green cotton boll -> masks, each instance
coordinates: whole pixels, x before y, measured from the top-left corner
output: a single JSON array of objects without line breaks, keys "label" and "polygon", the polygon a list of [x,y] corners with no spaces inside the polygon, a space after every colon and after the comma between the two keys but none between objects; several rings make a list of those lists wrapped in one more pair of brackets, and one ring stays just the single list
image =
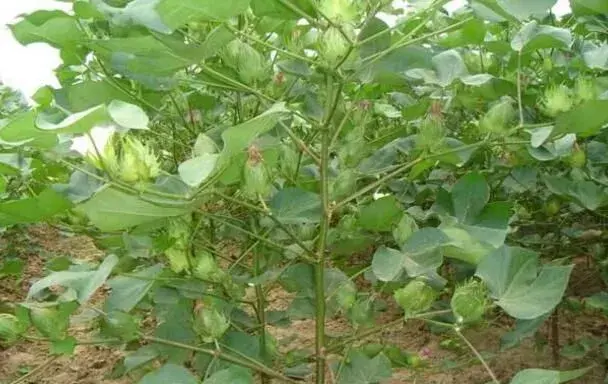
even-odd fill
[{"label": "green cotton boll", "polygon": [[348,52],[349,48],[349,42],[342,34],[339,29],[330,26],[324,33],[319,36],[319,52],[328,64],[334,66],[340,62]]},{"label": "green cotton boll", "polygon": [[122,341],[129,342],[138,338],[139,326],[134,316],[122,311],[111,311],[102,319],[102,330],[107,336],[114,337],[121,339]]},{"label": "green cotton boll", "polygon": [[216,309],[211,307],[202,307],[196,311],[194,322],[194,329],[204,342],[209,343],[221,338],[230,326],[230,322],[225,315]]},{"label": "green cotton boll", "polygon": [[3,342],[7,344],[11,344],[18,340],[20,336],[24,331],[23,327],[16,316],[10,314],[4,313],[0,313],[0,342]]},{"label": "green cotton boll", "polygon": [[574,104],[570,89],[564,85],[560,85],[558,86],[554,86],[547,88],[543,96],[542,103],[542,108],[545,114],[551,117],[555,117],[559,114],[570,111]]},{"label": "green cotton boll", "polygon": [[432,152],[442,146],[446,135],[446,131],[441,118],[433,115],[429,114],[422,121],[420,126],[418,135],[416,137],[416,144],[419,149],[426,150]]},{"label": "green cotton boll", "polygon": [[332,298],[340,309],[347,311],[352,308],[356,301],[357,290],[353,282],[349,280],[338,287]]},{"label": "green cotton boll", "polygon": [[141,181],[148,181],[157,177],[160,173],[160,164],[152,149],[139,140],[131,137],[128,137],[123,140],[122,151],[119,166],[119,176],[124,182],[131,183],[135,183]]},{"label": "green cotton boll", "polygon": [[205,281],[217,283],[221,282],[225,280],[227,276],[224,271],[220,269],[212,255],[207,252],[202,252],[197,258],[195,262],[194,273],[193,271],[194,276],[200,279]]},{"label": "green cotton boll", "polygon": [[417,279],[411,281],[404,287],[394,292],[394,298],[399,305],[404,310],[405,318],[425,311],[429,309],[437,298],[437,292],[422,280]]},{"label": "green cotton boll", "polygon": [[30,319],[35,328],[43,335],[52,340],[61,340],[65,338],[67,334],[68,324],[68,319],[64,316],[54,307],[30,307]]},{"label": "green cotton boll", "polygon": [[479,124],[482,133],[500,133],[505,131],[516,116],[516,111],[513,104],[513,99],[505,98],[491,107],[488,112],[484,115]]},{"label": "green cotton boll", "polygon": [[578,104],[598,99],[598,90],[595,84],[592,79],[585,77],[578,77],[575,84],[574,93],[575,102]]},{"label": "green cotton boll", "polygon": [[451,308],[456,318],[459,323],[469,323],[481,320],[489,305],[487,288],[483,283],[477,280],[468,280],[465,284],[458,286],[455,290],[451,300]]},{"label": "green cotton boll", "polygon": [[346,197],[355,192],[356,188],[357,180],[357,172],[353,169],[346,169],[348,170],[341,171],[335,179],[331,181],[330,186],[330,199],[336,201]]},{"label": "green cotton boll", "polygon": [[281,161],[279,162],[281,171],[283,175],[289,178],[293,178],[298,170],[299,156],[297,152],[289,145],[283,144],[280,149],[280,157]]},{"label": "green cotton boll", "polygon": [[222,58],[225,64],[235,70],[238,74],[241,80],[247,84],[251,84],[257,81],[262,80],[267,76],[267,69],[265,57],[254,48],[248,44],[240,40],[232,40],[223,51]]},{"label": "green cotton boll", "polygon": [[335,23],[341,24],[344,23],[349,23],[354,21],[357,15],[357,10],[353,0],[321,0],[319,4],[319,9],[322,14]]},{"label": "green cotton boll", "polygon": [[257,201],[259,195],[264,198],[271,194],[271,183],[270,176],[263,162],[261,161],[251,161],[249,160],[245,163],[243,175],[243,191],[246,196]]},{"label": "green cotton boll", "polygon": [[171,270],[176,273],[180,273],[189,270],[190,265],[187,250],[183,248],[179,247],[172,247],[164,251],[169,262]]}]

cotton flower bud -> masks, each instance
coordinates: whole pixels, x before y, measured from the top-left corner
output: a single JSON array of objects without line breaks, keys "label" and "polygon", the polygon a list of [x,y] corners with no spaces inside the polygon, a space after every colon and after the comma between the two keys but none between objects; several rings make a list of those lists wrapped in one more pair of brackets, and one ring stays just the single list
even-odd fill
[{"label": "cotton flower bud", "polygon": [[569,111],[573,106],[573,100],[571,96],[569,88],[563,85],[551,87],[545,91],[542,103],[542,107],[544,111],[548,116],[555,117],[559,114]]},{"label": "cotton flower bud", "polygon": [[437,296],[437,292],[422,280],[418,279],[411,281],[404,287],[394,292],[394,296],[395,300],[404,311],[406,317],[420,313],[427,310],[431,307]]},{"label": "cotton flower bud", "polygon": [[208,343],[221,338],[230,326],[230,322],[223,313],[212,307],[201,307],[196,312],[194,322],[194,328],[204,342]]},{"label": "cotton flower bud", "polygon": [[0,316],[0,341],[5,343],[10,344],[16,341],[24,330],[17,317],[13,315],[5,313],[1,313]]},{"label": "cotton flower bud", "polygon": [[456,318],[459,323],[468,323],[477,321],[481,319],[487,310],[488,304],[487,288],[482,282],[475,280],[470,280],[464,284],[456,288],[451,300],[451,308]]},{"label": "cotton flower bud", "polygon": [[333,27],[329,27],[320,37],[319,50],[321,55],[329,65],[337,65],[344,57],[348,53],[349,47],[349,42],[337,28]]},{"label": "cotton flower bud", "polygon": [[137,139],[128,137],[123,140],[122,150],[119,167],[119,176],[122,181],[129,183],[134,183],[142,181],[148,181],[157,177],[160,173],[160,165],[157,158],[152,149]]},{"label": "cotton flower bud", "polygon": [[581,103],[589,101],[596,100],[598,96],[598,91],[596,86],[591,79],[583,77],[578,77],[575,84],[574,95],[576,103]]}]

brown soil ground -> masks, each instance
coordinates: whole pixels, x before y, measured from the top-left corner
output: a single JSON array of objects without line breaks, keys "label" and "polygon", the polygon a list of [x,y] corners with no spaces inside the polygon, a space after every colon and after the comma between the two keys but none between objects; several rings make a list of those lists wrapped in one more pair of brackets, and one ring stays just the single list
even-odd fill
[{"label": "brown soil ground", "polygon": [[[49,359],[47,344],[32,342],[22,342],[0,352],[0,384],[9,384],[21,377],[20,383],[37,383],[120,384],[137,382],[129,378],[110,380],[106,378],[113,366],[121,357],[121,351],[97,346],[78,346],[73,357],[64,357],[54,360]],[[428,357],[423,368],[419,370],[397,370],[392,378],[382,384],[481,384],[490,382],[490,378],[465,345],[461,349],[449,351],[441,347],[440,343],[447,338],[458,341],[454,335],[432,335],[423,323],[414,321],[403,326],[389,329],[368,341],[384,340],[411,351],[426,350]],[[87,238],[63,236],[56,231],[45,227],[33,227],[29,233],[28,247],[23,247],[21,254],[26,261],[25,277],[19,282],[7,277],[0,281],[0,303],[22,300],[32,281],[41,276],[46,259],[59,255],[69,255],[79,259],[98,260],[102,255]],[[497,354],[496,358],[487,361],[502,383],[507,383],[517,371],[527,368],[556,368],[552,351],[548,345],[529,340],[518,347],[498,354],[501,335],[512,325],[512,321],[501,317],[491,322],[490,326],[465,331],[465,335],[482,354]],[[571,312],[561,311],[556,326],[559,342],[563,345],[587,336],[599,337],[608,340],[608,324],[605,317],[585,315],[575,316]],[[288,328],[271,327],[270,331],[278,340],[290,341],[281,343],[283,349],[314,345],[314,321],[294,321]],[[583,258],[576,266],[569,291],[570,296],[584,296],[601,289],[601,282]],[[571,383],[602,384],[606,375],[606,366],[599,356],[591,356],[585,361],[571,361],[561,358],[558,367],[563,370],[596,365],[583,379]],[[271,292],[269,300],[273,309],[285,308],[291,299],[285,292],[277,289]],[[339,320],[330,320],[327,325],[327,333],[334,334],[352,332],[348,324]],[[91,328],[82,322],[74,325],[72,331],[78,339],[91,338]],[[539,334],[540,340],[551,340],[551,322],[547,322]],[[390,308],[381,315],[380,322],[388,322],[397,317],[395,310]],[[99,292],[96,300],[101,301],[105,293]]]}]

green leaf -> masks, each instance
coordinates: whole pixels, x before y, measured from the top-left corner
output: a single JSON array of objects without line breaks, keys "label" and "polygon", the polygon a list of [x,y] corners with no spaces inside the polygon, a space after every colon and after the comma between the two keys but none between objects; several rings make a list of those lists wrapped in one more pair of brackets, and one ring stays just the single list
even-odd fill
[{"label": "green leaf", "polygon": [[459,179],[457,183],[452,187],[451,194],[455,217],[460,221],[464,223],[469,223],[476,219],[488,202],[490,195],[489,187],[484,177],[478,173],[469,173]]},{"label": "green leaf", "polygon": [[340,374],[337,380],[338,384],[371,384],[380,382],[385,379],[389,379],[392,375],[392,370],[390,361],[382,352],[371,359],[361,352],[357,351],[352,351],[348,357],[348,363],[344,363],[341,367]]},{"label": "green leaf", "polygon": [[16,40],[23,45],[39,42],[44,42],[57,48],[67,47],[75,45],[84,39],[84,33],[80,28],[75,18],[61,11],[54,11],[40,10],[25,16],[23,20],[15,24],[10,26],[10,28]]},{"label": "green leaf", "polygon": [[69,356],[74,354],[74,351],[77,344],[77,340],[71,336],[69,336],[62,340],[56,340],[52,341],[50,345],[50,349],[49,353],[53,355],[65,355]]},{"label": "green leaf", "polygon": [[534,252],[523,248],[503,246],[488,255],[478,266],[476,275],[486,282],[496,303],[510,315],[519,319],[535,319],[553,310],[561,300],[566,288],[573,266],[544,266],[539,269],[539,256]]},{"label": "green leaf", "polygon": [[269,203],[269,207],[276,218],[285,224],[294,224],[319,223],[322,213],[321,199],[317,194],[296,188],[285,188],[276,193]]},{"label": "green leaf", "polygon": [[396,225],[404,214],[403,208],[397,199],[393,195],[383,197],[362,208],[358,220],[359,225],[364,229],[372,231],[385,232],[391,231]]},{"label": "green leaf", "polygon": [[608,5],[605,1],[601,0],[570,0],[571,7],[576,15],[583,14],[587,15],[588,13],[595,14],[593,13],[608,15]]},{"label": "green leaf", "polygon": [[433,57],[432,62],[435,68],[437,76],[438,84],[442,86],[449,86],[453,81],[469,74],[466,65],[457,50],[449,50],[440,53]]},{"label": "green leaf", "polygon": [[511,380],[510,384],[558,384],[570,381],[580,377],[587,373],[591,369],[590,367],[569,371],[556,371],[540,369],[528,369],[521,371]]},{"label": "green leaf", "polygon": [[546,25],[539,25],[536,21],[532,21],[522,26],[511,42],[512,49],[519,52],[532,52],[540,49],[561,48],[566,49],[570,47],[573,41],[572,35],[570,30]]},{"label": "green leaf", "polygon": [[608,44],[603,44],[599,46],[589,42],[584,42],[582,56],[587,67],[593,69],[608,70]]},{"label": "green leaf", "polygon": [[113,121],[120,126],[124,128],[135,129],[148,129],[149,118],[141,107],[121,100],[112,100],[107,107],[108,112]]},{"label": "green leaf", "polygon": [[252,374],[250,370],[242,367],[233,366],[233,367],[219,371],[215,373],[203,381],[203,384],[223,384],[227,383],[234,384],[253,384],[254,380]]},{"label": "green leaf", "polygon": [[194,157],[183,162],[179,165],[178,170],[181,179],[187,184],[192,187],[197,187],[211,175],[215,168],[219,155],[215,154],[203,154],[203,155]]},{"label": "green leaf", "polygon": [[537,0],[533,1],[519,0],[497,0],[497,2],[505,11],[521,20],[525,20],[531,17],[537,17],[541,18],[547,15],[550,10],[557,2],[557,0]]},{"label": "green leaf", "polygon": [[442,265],[443,259],[441,247],[449,244],[450,240],[440,229],[427,227],[414,232],[407,240],[404,244],[401,251],[396,250],[382,246],[375,251],[372,261],[372,270],[377,278],[382,281],[393,281],[397,279],[403,271],[407,272],[408,276],[413,277],[419,276],[432,271]]},{"label": "green leaf", "polygon": [[36,127],[36,113],[33,109],[20,114],[15,117],[7,124],[0,128],[0,140],[5,144],[18,146],[26,144],[31,147],[50,148],[56,145],[57,141],[57,137],[55,133],[43,131]]},{"label": "green leaf", "polygon": [[[374,38],[360,46],[359,50],[361,58],[367,57],[382,51],[390,47],[391,43],[391,38],[390,33],[383,33],[383,34]],[[375,17],[367,21],[367,22],[359,34],[358,39],[359,42],[363,41],[382,32],[388,32],[389,26],[383,21]]]},{"label": "green leaf", "polygon": [[119,100],[113,100],[107,106],[103,104],[91,108],[68,116],[63,120],[59,122],[54,121],[54,116],[42,113],[37,116],[36,123],[37,127],[41,130],[46,131],[52,131],[55,133],[83,133],[87,132],[94,127],[105,123],[112,122],[124,128],[131,129],[147,129],[149,120],[144,111],[138,106]]},{"label": "green leaf", "polygon": [[[251,7],[254,14],[261,17],[266,16],[270,18],[285,20],[296,20],[301,18],[302,16],[278,1],[256,0],[251,0]],[[307,14],[314,17],[315,15],[315,9],[311,0],[292,0],[289,2]]]},{"label": "green leaf", "polygon": [[74,290],[78,301],[81,304],[87,302],[94,292],[104,284],[115,266],[117,265],[119,260],[117,256],[113,255],[108,255],[95,271],[68,271],[54,272],[33,284],[30,288],[28,294],[28,299],[45,289],[57,285]]},{"label": "green leaf", "polygon": [[158,264],[136,272],[132,273],[131,276],[118,276],[112,279],[108,280],[107,284],[111,288],[111,292],[105,303],[104,308],[105,312],[109,312],[115,310],[129,312],[144,298],[155,283],[155,279],[163,270],[162,265]]},{"label": "green leaf", "polygon": [[130,372],[146,364],[151,362],[156,359],[159,355],[158,351],[154,347],[153,345],[145,345],[134,352],[126,356],[124,359],[123,365],[125,369],[125,373]]},{"label": "green leaf", "polygon": [[55,102],[64,109],[72,113],[81,112],[112,100],[121,100],[128,103],[135,103],[134,99],[114,87],[108,81],[94,81],[89,80],[74,84],[65,85],[60,89],[54,91]]},{"label": "green leaf", "polygon": [[580,137],[587,137],[597,134],[608,122],[608,100],[592,100],[583,103],[575,107],[571,110],[558,116],[556,122],[556,126],[553,135],[559,135],[565,133],[573,133]]},{"label": "green leaf", "polygon": [[550,313],[546,314],[534,319],[524,320],[520,319],[516,320],[514,329],[504,334],[501,338],[501,351],[517,346],[525,339],[533,336],[549,317]]},{"label": "green leaf", "polygon": [[55,215],[66,211],[73,207],[71,203],[58,193],[51,189],[46,189],[41,193],[34,197],[0,203],[0,226],[7,226],[17,224],[35,223],[47,220],[51,218]]},{"label": "green leaf", "polygon": [[162,206],[144,200],[138,196],[129,194],[110,187],[106,187],[97,193],[90,199],[84,203],[77,206],[77,210],[83,212],[91,221],[91,223],[103,231],[114,231],[124,229],[170,217],[179,216],[189,211],[188,206]]},{"label": "green leaf", "polygon": [[608,292],[604,291],[595,294],[589,297],[585,298],[585,307],[588,308],[601,311],[608,315]]},{"label": "green leaf", "polygon": [[200,384],[199,379],[194,376],[194,375],[184,367],[174,364],[169,363],[164,365],[159,369],[154,372],[151,372],[145,375],[139,382],[139,384]]},{"label": "green leaf", "polygon": [[544,175],[543,180],[549,191],[555,194],[574,201],[579,205],[590,210],[596,210],[600,207],[608,203],[608,195],[605,189],[591,181],[576,181],[563,177],[558,176]]}]

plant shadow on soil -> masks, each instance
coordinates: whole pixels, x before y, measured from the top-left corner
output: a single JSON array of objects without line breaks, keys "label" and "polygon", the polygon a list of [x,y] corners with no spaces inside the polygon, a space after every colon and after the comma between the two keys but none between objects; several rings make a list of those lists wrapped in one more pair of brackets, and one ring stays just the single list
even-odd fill
[{"label": "plant shadow on soil", "polygon": [[[412,321],[384,332],[365,341],[370,342],[385,341],[409,351],[426,350],[425,367],[416,370],[400,369],[394,371],[393,377],[382,384],[414,383],[425,384],[481,384],[491,382],[484,369],[465,346],[449,351],[439,345],[448,338],[457,341],[451,334],[432,334],[421,321]],[[19,282],[13,278],[0,278],[0,303],[23,300],[32,282],[41,277],[47,260],[58,255],[70,256],[76,259],[93,261],[101,258],[104,254],[97,250],[90,239],[80,236],[71,237],[62,235],[56,230],[43,226],[34,226],[27,233],[28,244],[18,248],[19,257],[25,261],[23,275]],[[557,369],[549,343],[551,333],[550,320],[545,323],[535,338],[528,339],[518,346],[503,352],[495,360],[491,356],[499,351],[501,336],[513,325],[513,321],[504,316],[500,316],[486,326],[465,330],[465,335],[482,354],[490,356],[488,363],[502,383],[507,383],[517,371],[527,368]],[[137,382],[136,378],[125,378],[113,380],[107,378],[115,363],[123,356],[120,349],[89,345],[78,345],[72,357],[63,357],[53,360],[21,383],[37,383],[120,384]],[[8,384],[49,361],[48,344],[39,342],[23,341],[4,350],[0,349],[0,384]],[[608,324],[604,315],[593,316],[561,310],[559,314],[558,333],[560,345],[568,344],[585,337],[603,338],[608,341]],[[287,328],[269,327],[269,331],[279,340],[281,350],[288,350],[293,346],[314,345],[314,320],[295,320]],[[583,258],[576,265],[567,295],[580,297],[589,295],[602,289],[601,280]],[[583,360],[570,361],[561,357],[559,367],[563,370],[595,365],[593,369],[582,378],[571,383],[602,384],[606,375],[606,363],[600,356],[590,355]],[[268,299],[271,309],[285,309],[291,298],[289,294],[278,288],[271,291]],[[92,339],[94,330],[82,320],[72,325],[70,333],[78,339]],[[351,329],[349,324],[340,320],[327,320],[327,335],[347,334]],[[399,316],[395,308],[389,308],[377,318],[379,324],[389,322]],[[105,293],[102,288],[93,299],[93,304],[102,302]],[[4,245],[11,240],[2,238]]]}]

